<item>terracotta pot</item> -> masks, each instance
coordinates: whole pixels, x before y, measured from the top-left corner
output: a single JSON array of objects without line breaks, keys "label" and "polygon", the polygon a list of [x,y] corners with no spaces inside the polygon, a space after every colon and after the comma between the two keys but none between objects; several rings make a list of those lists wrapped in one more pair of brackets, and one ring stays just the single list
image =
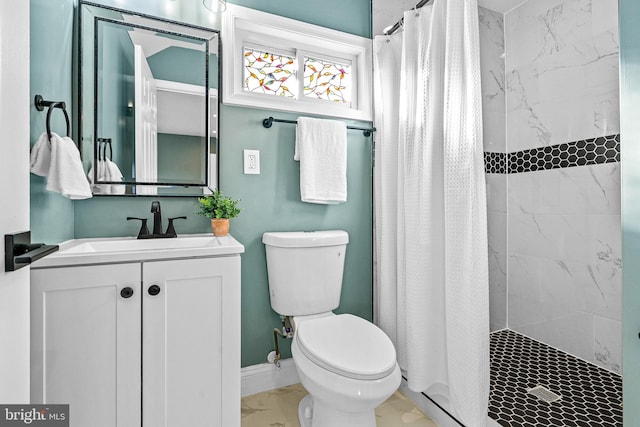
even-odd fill
[{"label": "terracotta pot", "polygon": [[229,231],[229,218],[223,218],[221,219],[211,219],[211,225],[214,236],[222,237],[227,235]]}]

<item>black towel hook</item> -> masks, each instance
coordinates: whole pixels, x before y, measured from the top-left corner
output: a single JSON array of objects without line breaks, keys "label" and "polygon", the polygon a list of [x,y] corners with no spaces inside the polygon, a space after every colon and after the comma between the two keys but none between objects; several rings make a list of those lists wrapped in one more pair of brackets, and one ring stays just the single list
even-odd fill
[{"label": "black towel hook", "polygon": [[68,114],[66,110],[66,103],[62,101],[45,101],[41,95],[35,95],[34,102],[35,106],[38,111],[43,111],[45,107],[49,107],[46,118],[46,130],[49,141],[51,141],[51,126],[50,122],[53,109],[57,108],[61,109],[64,114],[66,122],[66,136],[70,138],[70,120]]}]

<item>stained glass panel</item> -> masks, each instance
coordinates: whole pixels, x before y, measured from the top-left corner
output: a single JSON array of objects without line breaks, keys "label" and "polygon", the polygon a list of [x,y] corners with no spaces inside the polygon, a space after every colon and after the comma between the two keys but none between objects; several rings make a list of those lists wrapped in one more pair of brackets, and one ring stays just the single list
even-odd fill
[{"label": "stained glass panel", "polygon": [[252,92],[263,93],[292,98],[295,98],[297,90],[297,85],[295,76],[296,62],[294,57],[266,52],[246,47],[244,49],[244,90]]},{"label": "stained glass panel", "polygon": [[347,104],[351,103],[351,66],[348,64],[342,64],[331,61],[307,57],[304,57],[304,96]]}]

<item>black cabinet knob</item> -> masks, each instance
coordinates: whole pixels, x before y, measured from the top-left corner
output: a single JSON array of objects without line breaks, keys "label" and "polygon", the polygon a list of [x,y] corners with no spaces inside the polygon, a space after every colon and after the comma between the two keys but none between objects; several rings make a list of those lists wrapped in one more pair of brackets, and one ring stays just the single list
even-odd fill
[{"label": "black cabinet knob", "polygon": [[125,287],[121,290],[120,295],[124,298],[130,298],[134,293],[133,289],[130,287]]},{"label": "black cabinet knob", "polygon": [[148,291],[149,295],[154,296],[159,294],[161,289],[160,286],[156,285],[151,285],[148,289]]}]

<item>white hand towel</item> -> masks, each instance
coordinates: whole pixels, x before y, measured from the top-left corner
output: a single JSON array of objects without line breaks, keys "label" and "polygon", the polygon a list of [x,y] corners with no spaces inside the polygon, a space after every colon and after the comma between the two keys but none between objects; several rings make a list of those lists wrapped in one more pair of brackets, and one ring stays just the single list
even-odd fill
[{"label": "white hand towel", "polygon": [[[104,160],[105,165],[106,175],[108,181],[116,181],[121,182],[123,177],[122,173],[118,167],[114,162],[109,159]],[[125,185],[111,184],[110,189],[110,194],[125,194]]]},{"label": "white hand towel", "polygon": [[299,117],[296,136],[294,159],[300,161],[300,182],[301,198],[303,202],[323,204],[334,204],[347,201],[347,182],[346,178],[347,158],[346,125],[343,121],[328,120]]},{"label": "white hand towel", "polygon": [[30,164],[30,171],[37,175],[45,177],[48,175],[51,159],[51,147],[49,143],[48,134],[47,136],[46,132],[41,134],[37,141],[31,149]]},{"label": "white hand towel", "polygon": [[[103,182],[109,180],[108,171],[105,160],[98,160],[98,169],[97,174],[98,182]],[[101,190],[103,194],[111,194],[111,185],[107,184],[101,184]]]},{"label": "white hand towel", "polygon": [[58,192],[72,200],[91,198],[92,195],[89,183],[85,176],[80,157],[79,151],[75,143],[68,137],[61,137],[53,132],[51,140],[51,161],[47,181],[46,190]]},{"label": "white hand towel", "polygon": [[104,161],[98,159],[95,164],[91,166],[88,172],[87,176],[89,180],[91,190],[93,194],[110,194],[110,185],[104,184],[98,184],[94,183],[94,167],[97,175],[97,182],[100,182],[106,180],[106,177],[104,171]]}]

